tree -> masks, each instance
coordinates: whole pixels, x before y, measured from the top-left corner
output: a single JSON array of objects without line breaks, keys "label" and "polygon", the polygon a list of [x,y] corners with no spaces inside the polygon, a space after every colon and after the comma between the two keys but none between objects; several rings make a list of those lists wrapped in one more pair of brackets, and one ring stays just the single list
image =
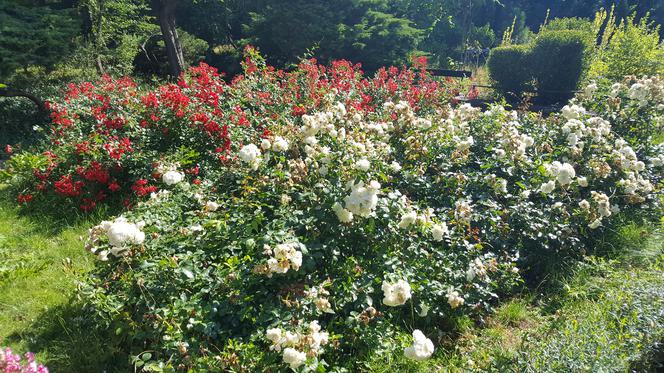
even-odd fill
[{"label": "tree", "polygon": [[175,21],[175,14],[177,6],[177,0],[152,0],[152,8],[156,14],[165,44],[170,68],[172,76],[178,77],[185,67],[185,61],[181,44],[178,34]]},{"label": "tree", "polygon": [[58,3],[46,5],[41,1],[27,1],[22,3],[10,2],[0,2],[0,62],[0,79],[5,80],[18,69],[26,69],[31,66],[43,67],[49,69],[72,51],[75,45],[73,41],[80,32],[80,24],[76,15],[76,9]]},{"label": "tree", "polygon": [[283,66],[297,61],[298,57],[311,52],[323,62],[343,58],[362,63],[365,69],[374,70],[381,66],[404,62],[409,54],[415,51],[421,32],[412,26],[412,22],[391,13],[388,0],[337,0],[333,1],[321,0],[273,0],[250,13],[251,18],[243,27],[244,43],[258,46],[270,63]]}]

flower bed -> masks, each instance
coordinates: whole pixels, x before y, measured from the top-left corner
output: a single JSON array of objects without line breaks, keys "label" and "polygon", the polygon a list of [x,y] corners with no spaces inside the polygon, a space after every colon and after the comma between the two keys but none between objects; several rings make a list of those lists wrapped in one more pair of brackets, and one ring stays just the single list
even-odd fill
[{"label": "flower bed", "polygon": [[[254,53],[246,64],[247,75],[226,86],[204,66],[193,70],[180,83],[139,94],[131,84],[107,81],[114,86],[122,85],[123,98],[104,110],[135,110],[109,122],[60,115],[73,123],[54,127],[54,144],[49,151],[45,190],[28,203],[37,204],[51,200],[83,202],[96,188],[117,183],[118,201],[150,195],[121,215],[92,228],[87,247],[101,262],[83,290],[102,323],[124,337],[138,367],[248,371],[293,369],[318,370],[356,370],[368,355],[401,353],[415,364],[432,357],[443,339],[464,319],[481,316],[522,281],[521,271],[539,272],[549,258],[579,258],[623,218],[635,219],[656,212],[662,173],[662,150],[641,143],[607,118],[599,117],[583,107],[600,107],[593,89],[552,117],[513,112],[496,105],[484,113],[465,104],[454,109],[447,104],[445,90],[422,75],[417,85],[414,71],[382,71],[373,79],[363,79],[355,67],[339,62],[328,70],[305,61],[296,72],[284,74],[262,66]],[[661,83],[655,80],[647,94],[635,102],[653,117],[661,117]],[[10,162],[13,186],[33,195],[30,178],[18,169],[32,155],[18,154]],[[75,151],[82,134],[98,147],[91,153]],[[115,131],[126,131],[129,144],[105,147],[111,137],[125,138]],[[633,104],[611,108],[619,116]],[[116,159],[112,150],[125,149]]]},{"label": "flower bed", "polygon": [[[262,57],[248,47],[244,64],[246,73],[227,84],[215,69],[203,64],[192,68],[175,83],[144,90],[129,78],[114,80],[107,76],[95,83],[69,84],[62,99],[48,102],[53,124],[41,154],[25,153],[15,156],[8,163],[2,176],[14,189],[19,203],[47,206],[53,203],[77,208],[88,213],[100,205],[127,206],[167,185],[173,175],[197,182],[210,169],[223,167],[237,159],[242,144],[255,143],[270,136],[273,127],[283,127],[297,120],[304,114],[320,106],[333,91],[344,96],[344,104],[362,112],[370,112],[387,100],[404,99],[414,106],[432,109],[443,106],[450,94],[424,72],[425,65],[417,65],[419,69],[383,69],[372,79],[364,78],[359,66],[338,60],[328,68],[316,64],[315,60],[305,60],[292,72],[278,71],[264,65]],[[169,170],[163,164],[177,165],[181,173],[165,175]]]},{"label": "flower bed", "polygon": [[23,362],[21,356],[13,353],[13,351],[8,347],[0,348],[0,373],[48,373],[49,371],[46,367],[36,362],[33,353],[29,352],[25,354],[26,362]]}]

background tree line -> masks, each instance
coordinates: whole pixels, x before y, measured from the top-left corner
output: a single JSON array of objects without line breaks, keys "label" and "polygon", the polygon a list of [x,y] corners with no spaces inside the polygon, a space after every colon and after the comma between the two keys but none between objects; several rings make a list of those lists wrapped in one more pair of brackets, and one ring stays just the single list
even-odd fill
[{"label": "background tree line", "polygon": [[636,12],[637,19],[648,14],[657,23],[664,23],[664,2],[656,0],[402,0],[150,0],[5,0],[0,3],[0,81],[14,81],[46,72],[68,79],[99,73],[160,75],[177,74],[183,66],[203,60],[232,76],[238,71],[243,47],[249,44],[257,46],[273,66],[287,67],[303,56],[315,56],[322,62],[342,58],[362,63],[369,72],[381,66],[403,63],[413,53],[427,54],[434,66],[449,67],[464,59],[468,50],[485,50],[499,45],[503,32],[513,26],[513,40],[526,42],[546,19],[565,17],[592,17],[598,9],[614,7],[619,19]]}]

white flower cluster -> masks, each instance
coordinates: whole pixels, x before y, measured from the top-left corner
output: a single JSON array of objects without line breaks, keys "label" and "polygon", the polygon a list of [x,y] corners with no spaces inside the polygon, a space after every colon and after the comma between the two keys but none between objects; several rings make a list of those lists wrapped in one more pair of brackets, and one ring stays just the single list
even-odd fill
[{"label": "white flower cluster", "polygon": [[165,184],[169,186],[177,184],[183,181],[185,177],[184,173],[178,171],[179,163],[174,163],[172,164],[160,164],[156,167],[155,171],[162,175],[162,180]]},{"label": "white flower cluster", "polygon": [[534,139],[529,135],[520,133],[518,129],[520,125],[517,121],[510,121],[504,126],[499,134],[499,142],[502,146],[493,150],[498,158],[502,158],[508,154],[513,159],[522,159],[526,154],[527,148],[534,146]]},{"label": "white flower cluster", "polygon": [[322,347],[328,344],[329,340],[329,333],[322,331],[318,321],[309,322],[306,333],[286,331],[279,328],[274,328],[266,330],[266,339],[272,342],[270,349],[276,351],[284,351],[282,356],[284,363],[289,365],[291,369],[296,369],[305,364],[308,356],[313,357],[318,356],[322,351]]},{"label": "white flower cluster", "polygon": [[415,329],[412,334],[413,338],[413,345],[410,346],[404,349],[404,356],[407,358],[418,361],[426,360],[432,355],[434,351],[434,347],[433,342],[429,339],[419,330]]},{"label": "white flower cluster", "polygon": [[[88,248],[92,253],[97,255],[100,260],[104,261],[108,260],[108,255],[111,254],[117,257],[122,255],[127,250],[129,245],[139,245],[143,243],[145,239],[145,233],[140,230],[146,225],[143,221],[136,223],[129,223],[125,217],[119,217],[112,221],[103,221],[97,226],[90,229],[89,234]],[[110,249],[100,251],[96,245],[101,235],[105,234],[111,247]]]},{"label": "white flower cluster", "polygon": [[455,202],[455,219],[460,222],[466,223],[470,222],[472,217],[473,209],[471,202],[466,200],[459,200]]},{"label": "white flower cluster", "polygon": [[377,181],[373,180],[366,185],[361,181],[356,183],[352,181],[347,184],[347,188],[351,191],[350,195],[344,197],[344,203],[345,207],[339,203],[335,203],[332,208],[340,221],[345,223],[352,222],[354,215],[367,218],[374,211],[378,203],[378,196],[380,192],[381,185]]},{"label": "white flower cluster", "polygon": [[449,230],[446,223],[442,222],[438,224],[434,224],[431,229],[432,236],[435,241],[442,241],[445,237],[449,235]]},{"label": "white flower cluster", "polygon": [[581,106],[577,105],[567,105],[562,108],[561,112],[564,118],[568,119],[569,120],[574,119],[578,119],[585,115],[586,113],[586,109]]},{"label": "white flower cluster", "polygon": [[584,88],[583,93],[584,94],[586,99],[592,99],[597,91],[598,89],[598,85],[593,81]]},{"label": "white flower cluster", "polygon": [[545,166],[549,175],[556,178],[556,179],[561,186],[567,185],[571,183],[576,176],[576,173],[574,168],[571,164],[567,163],[562,163],[555,161],[550,164],[546,165]]},{"label": "white flower cluster", "polygon": [[464,304],[465,303],[465,299],[459,295],[458,291],[450,290],[447,295],[448,304],[454,309]]},{"label": "white flower cluster", "polygon": [[[608,196],[602,192],[591,191],[591,195],[593,200],[597,205],[597,213],[600,215],[592,221],[588,226],[592,229],[596,229],[602,225],[602,219],[611,215],[613,210]],[[590,204],[586,200],[582,200],[578,205],[584,210],[590,210]]]},{"label": "white flower cluster", "polygon": [[203,206],[203,210],[207,212],[213,212],[217,211],[220,206],[217,202],[209,200],[210,201],[205,202]]},{"label": "white flower cluster", "polygon": [[272,274],[276,273],[280,274],[287,273],[289,269],[298,270],[302,264],[302,252],[297,248],[302,248],[304,245],[298,242],[293,242],[289,243],[283,243],[279,244],[273,249],[266,245],[264,252],[272,257],[267,261],[268,271],[268,276],[272,277]]},{"label": "white flower cluster", "polygon": [[627,142],[621,139],[617,139],[615,143],[614,155],[618,161],[619,166],[622,170],[629,171],[635,171],[640,172],[645,170],[645,163],[637,159],[637,156],[633,149],[627,143]]},{"label": "white flower cluster", "polygon": [[477,277],[481,279],[487,279],[487,269],[486,267],[480,258],[476,258],[476,259],[470,262],[468,268],[466,272],[466,279],[469,281],[473,281]]},{"label": "white flower cluster", "polygon": [[610,135],[611,131],[611,126],[609,122],[599,117],[591,117],[585,121],[585,122],[579,119],[569,119],[562,127],[562,132],[565,136],[569,147],[575,151],[579,151],[584,148],[585,145],[584,138],[589,138],[598,143],[602,143],[606,142],[606,137]]},{"label": "white flower cluster", "polygon": [[[546,194],[550,193],[554,190],[556,185],[556,181],[562,186],[569,185],[577,175],[574,168],[571,164],[554,161],[554,162],[544,165],[548,175],[555,178],[555,180],[551,180],[545,183],[540,186],[540,191]],[[582,183],[585,183],[585,179],[583,179]]]},{"label": "white flower cluster", "polygon": [[628,93],[628,97],[633,100],[639,101],[639,106],[645,106],[647,103],[650,94],[650,90],[648,86],[645,82],[636,82],[629,88]]},{"label": "white flower cluster", "polygon": [[239,152],[239,157],[241,161],[249,165],[253,170],[257,169],[261,161],[261,154],[260,150],[255,144],[249,144],[242,147]]},{"label": "white flower cluster", "polygon": [[402,305],[406,303],[406,301],[410,299],[412,295],[411,290],[409,283],[402,279],[401,279],[393,283],[386,280],[383,281],[382,286],[382,290],[384,294],[383,303],[388,306],[394,307]]}]

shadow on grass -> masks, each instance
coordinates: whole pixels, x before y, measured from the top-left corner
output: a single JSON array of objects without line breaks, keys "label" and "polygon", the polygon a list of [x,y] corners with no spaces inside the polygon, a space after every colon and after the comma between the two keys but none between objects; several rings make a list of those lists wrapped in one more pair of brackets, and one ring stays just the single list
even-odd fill
[{"label": "shadow on grass", "polygon": [[40,315],[28,329],[19,331],[8,336],[5,341],[0,341],[0,344],[13,343],[24,343],[30,351],[41,354],[39,360],[53,372],[131,372],[128,355],[121,348],[122,344],[111,330],[104,330],[96,325],[90,312],[84,308],[76,301],[69,304],[52,308]]},{"label": "shadow on grass", "polygon": [[70,206],[60,205],[54,204],[49,206],[35,205],[19,206],[7,190],[3,190],[0,184],[0,204],[1,208],[13,210],[19,217],[26,219],[27,222],[38,222],[38,224],[31,224],[32,231],[46,235],[54,236],[69,228],[77,226],[86,225],[93,226],[105,219],[120,214],[123,210],[119,208],[110,208],[105,205],[101,205],[91,213],[84,213],[77,209]]}]

